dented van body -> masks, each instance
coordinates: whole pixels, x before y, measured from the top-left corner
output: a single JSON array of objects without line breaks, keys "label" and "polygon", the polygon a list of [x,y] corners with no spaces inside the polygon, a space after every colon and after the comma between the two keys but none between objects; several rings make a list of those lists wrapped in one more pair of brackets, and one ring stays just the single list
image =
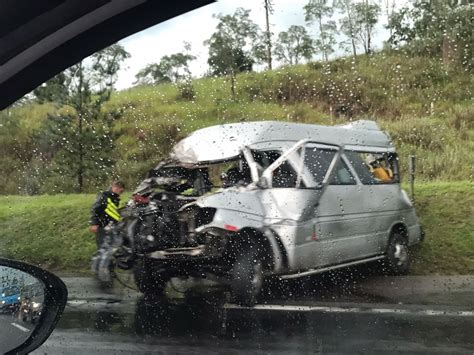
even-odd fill
[{"label": "dented van body", "polygon": [[[407,273],[409,265],[408,246],[416,244],[422,239],[421,227],[412,204],[405,192],[401,189],[397,155],[389,137],[373,121],[358,121],[342,126],[323,126],[282,122],[264,121],[220,125],[196,131],[176,144],[167,160],[159,164],[135,191],[134,199],[129,203],[127,233],[136,261],[135,274],[139,288],[144,292],[154,292],[170,278],[188,276],[210,278],[229,284],[236,301],[247,304],[254,304],[265,277],[293,278],[366,262],[384,259],[392,272]],[[381,182],[370,171],[375,169],[365,162],[375,156],[377,161],[376,169],[386,169],[391,175],[390,181]],[[217,177],[223,184],[214,183],[216,165],[228,170]]]}]

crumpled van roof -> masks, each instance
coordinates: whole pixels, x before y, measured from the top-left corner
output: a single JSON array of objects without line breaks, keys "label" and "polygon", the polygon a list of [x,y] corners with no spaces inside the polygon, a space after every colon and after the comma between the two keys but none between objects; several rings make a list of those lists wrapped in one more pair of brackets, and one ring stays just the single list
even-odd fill
[{"label": "crumpled van roof", "polygon": [[389,136],[381,130],[374,121],[360,120],[343,125],[328,126],[277,121],[242,122],[212,126],[195,131],[175,145],[170,156],[173,160],[188,164],[196,164],[217,161],[229,160],[238,156],[242,148],[246,146],[251,147],[260,143],[269,143],[274,142],[277,148],[282,141],[291,142],[297,142],[303,139],[309,139],[319,143],[342,146],[354,149],[361,147],[374,147],[389,151],[394,149]]}]

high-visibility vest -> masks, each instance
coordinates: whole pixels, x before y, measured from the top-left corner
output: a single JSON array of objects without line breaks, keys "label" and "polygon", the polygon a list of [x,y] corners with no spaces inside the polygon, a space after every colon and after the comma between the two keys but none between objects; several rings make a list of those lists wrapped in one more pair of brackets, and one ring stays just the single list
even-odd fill
[{"label": "high-visibility vest", "polygon": [[109,196],[107,199],[107,205],[105,211],[106,214],[116,221],[120,221],[121,219],[121,217],[118,211],[118,205],[115,204]]}]

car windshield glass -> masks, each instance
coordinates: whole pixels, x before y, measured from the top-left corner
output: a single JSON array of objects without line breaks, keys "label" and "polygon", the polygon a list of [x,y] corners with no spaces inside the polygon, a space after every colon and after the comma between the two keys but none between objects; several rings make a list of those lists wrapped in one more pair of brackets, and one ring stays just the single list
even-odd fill
[{"label": "car windshield glass", "polygon": [[[195,353],[334,354],[357,353],[474,354],[474,331],[474,49],[473,0],[196,0],[192,1],[122,0],[0,0],[0,105],[22,88],[24,96],[0,112],[0,258],[18,259],[59,274],[69,289],[69,301],[51,337],[38,349],[38,353]],[[0,345],[43,324],[43,294],[35,285],[10,275],[10,284],[0,278]],[[187,13],[185,6],[199,6]]]}]

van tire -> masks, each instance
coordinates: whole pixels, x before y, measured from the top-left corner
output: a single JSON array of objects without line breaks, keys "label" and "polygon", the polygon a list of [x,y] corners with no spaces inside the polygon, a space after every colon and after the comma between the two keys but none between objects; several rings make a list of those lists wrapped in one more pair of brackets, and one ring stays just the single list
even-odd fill
[{"label": "van tire", "polygon": [[263,264],[256,249],[248,246],[238,254],[231,270],[231,280],[230,285],[232,298],[235,303],[245,306],[253,306],[257,301],[262,289],[263,283]]},{"label": "van tire", "polygon": [[386,261],[384,264],[388,273],[392,275],[408,275],[410,268],[410,254],[408,248],[408,242],[406,237],[399,231],[395,231],[391,235],[387,249]]},{"label": "van tire", "polygon": [[140,292],[144,294],[145,297],[150,298],[155,298],[160,297],[163,295],[168,279],[161,274],[154,272],[152,268],[147,263],[146,259],[142,259],[137,261],[133,269],[135,283]]}]

